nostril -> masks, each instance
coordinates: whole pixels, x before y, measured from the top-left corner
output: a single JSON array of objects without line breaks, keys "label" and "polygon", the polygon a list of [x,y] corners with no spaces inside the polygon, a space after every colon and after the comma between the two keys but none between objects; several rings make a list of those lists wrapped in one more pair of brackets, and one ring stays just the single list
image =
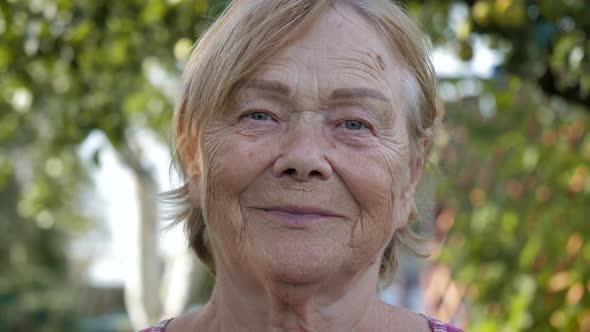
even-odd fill
[{"label": "nostril", "polygon": [[317,171],[318,170],[314,170],[310,172],[310,176],[317,176],[321,177],[322,176],[321,172]]},{"label": "nostril", "polygon": [[297,173],[297,172],[294,168],[290,168],[286,170],[285,169],[284,174],[289,175],[296,175]]}]

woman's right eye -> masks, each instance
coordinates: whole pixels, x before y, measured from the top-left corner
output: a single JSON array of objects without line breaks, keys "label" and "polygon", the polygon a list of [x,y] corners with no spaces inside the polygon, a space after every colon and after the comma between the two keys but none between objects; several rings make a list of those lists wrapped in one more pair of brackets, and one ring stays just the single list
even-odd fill
[{"label": "woman's right eye", "polygon": [[253,120],[258,121],[265,121],[272,120],[272,117],[268,114],[264,112],[254,112],[246,115],[248,117]]}]

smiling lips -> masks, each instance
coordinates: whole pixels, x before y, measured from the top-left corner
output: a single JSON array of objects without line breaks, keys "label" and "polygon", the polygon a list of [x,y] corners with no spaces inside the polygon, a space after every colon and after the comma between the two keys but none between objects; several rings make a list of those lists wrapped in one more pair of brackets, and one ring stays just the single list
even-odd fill
[{"label": "smiling lips", "polygon": [[289,228],[305,228],[310,226],[313,224],[327,220],[329,218],[339,217],[339,215],[324,209],[314,207],[292,206],[282,206],[280,207],[262,208],[261,210],[275,221]]}]

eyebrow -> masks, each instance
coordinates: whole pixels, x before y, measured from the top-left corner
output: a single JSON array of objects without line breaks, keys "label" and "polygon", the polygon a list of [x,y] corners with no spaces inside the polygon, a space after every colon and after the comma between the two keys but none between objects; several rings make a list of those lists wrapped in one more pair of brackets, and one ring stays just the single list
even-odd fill
[{"label": "eyebrow", "polygon": [[252,79],[250,80],[246,80],[241,83],[242,88],[248,88],[253,89],[273,92],[281,95],[288,96],[290,95],[290,88],[287,86],[277,81],[270,80],[256,79]]},{"label": "eyebrow", "polygon": [[[389,103],[390,99],[382,92],[378,90],[369,88],[341,88],[333,91],[330,99],[347,99],[368,98],[375,99]],[[244,80],[241,85],[244,88],[248,88],[276,93],[280,95],[289,96],[292,90],[286,85],[277,81],[260,79]]]},{"label": "eyebrow", "polygon": [[388,102],[391,100],[380,91],[374,89],[368,88],[343,88],[339,89],[333,91],[332,95],[332,99],[347,99],[366,98],[370,98]]}]

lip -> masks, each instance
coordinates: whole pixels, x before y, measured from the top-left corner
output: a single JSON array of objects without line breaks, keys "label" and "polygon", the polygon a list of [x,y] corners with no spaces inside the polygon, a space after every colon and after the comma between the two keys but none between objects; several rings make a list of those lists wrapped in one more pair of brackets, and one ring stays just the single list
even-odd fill
[{"label": "lip", "polygon": [[289,228],[305,228],[318,223],[327,221],[331,218],[338,217],[340,216],[335,213],[322,208],[309,206],[276,206],[278,207],[260,208],[259,209],[272,219],[278,223]]},{"label": "lip", "polygon": [[261,208],[266,211],[278,211],[287,213],[295,215],[314,215],[331,216],[333,217],[338,215],[333,212],[319,207],[307,206],[296,206],[277,206],[273,207]]}]

